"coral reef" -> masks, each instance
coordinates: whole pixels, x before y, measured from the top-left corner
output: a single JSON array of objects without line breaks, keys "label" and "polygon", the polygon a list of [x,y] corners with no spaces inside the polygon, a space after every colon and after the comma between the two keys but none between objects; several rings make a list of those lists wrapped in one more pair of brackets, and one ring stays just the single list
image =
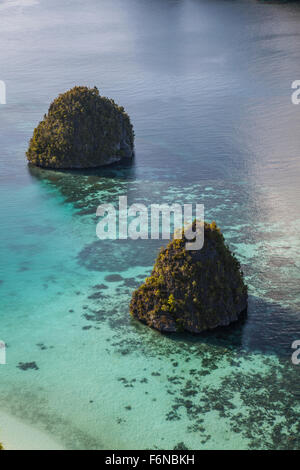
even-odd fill
[{"label": "coral reef", "polygon": [[88,169],[119,162],[123,159],[133,158],[134,152],[134,132],[129,117],[125,112],[123,107],[118,106],[113,100],[100,96],[97,88],[76,87],[58,96],[50,106],[48,113],[35,129],[26,155],[29,162],[34,165],[51,169]]},{"label": "coral reef", "polygon": [[[183,230],[181,239],[173,239],[166,247],[161,249],[151,275],[133,294],[130,306],[130,312],[133,317],[162,332],[174,332],[185,331],[196,333],[222,326],[228,325],[232,322],[237,320],[240,314],[247,309],[247,287],[244,283],[243,276],[239,262],[226,245],[222,233],[215,223],[204,223],[204,247],[200,250],[191,251],[186,250],[186,239]],[[195,220],[192,227],[195,228]]]}]

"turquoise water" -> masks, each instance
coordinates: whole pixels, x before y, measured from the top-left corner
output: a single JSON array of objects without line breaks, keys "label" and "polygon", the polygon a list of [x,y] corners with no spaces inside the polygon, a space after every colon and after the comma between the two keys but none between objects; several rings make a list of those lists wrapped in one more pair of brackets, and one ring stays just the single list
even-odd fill
[{"label": "turquoise water", "polygon": [[[179,445],[193,449],[300,448],[299,433],[300,402],[300,368],[291,363],[291,342],[300,338],[299,295],[300,244],[299,137],[300,108],[291,104],[291,82],[299,78],[300,40],[299,32],[300,8],[296,3],[266,4],[249,1],[150,1],[142,0],[54,2],[20,1],[15,7],[3,1],[0,8],[3,25],[0,34],[0,79],[7,83],[7,106],[0,106],[1,138],[0,163],[0,289],[1,295],[0,338],[7,343],[7,366],[0,366],[0,408],[50,433],[67,448],[132,449],[172,449]],[[132,291],[150,272],[161,241],[101,241],[96,238],[96,208],[101,202],[117,203],[119,195],[128,195],[128,203],[204,203],[207,220],[215,219],[242,263],[250,294],[248,315],[234,326],[199,336],[163,336],[130,319],[128,309]],[[136,130],[136,158],[133,166],[108,168],[92,173],[56,173],[26,167],[25,150],[33,129],[56,94],[78,83],[94,86],[126,107]],[[18,365],[35,362],[36,368],[24,370]],[[122,276],[118,282],[108,281],[111,273]]]}]

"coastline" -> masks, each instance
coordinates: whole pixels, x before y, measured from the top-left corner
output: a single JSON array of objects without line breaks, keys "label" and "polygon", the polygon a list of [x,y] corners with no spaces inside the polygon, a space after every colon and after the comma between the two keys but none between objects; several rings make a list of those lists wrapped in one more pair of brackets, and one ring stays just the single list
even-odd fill
[{"label": "coastline", "polygon": [[64,448],[59,444],[49,435],[45,432],[41,431],[30,425],[0,410],[0,442],[3,446],[4,450],[64,450]]}]

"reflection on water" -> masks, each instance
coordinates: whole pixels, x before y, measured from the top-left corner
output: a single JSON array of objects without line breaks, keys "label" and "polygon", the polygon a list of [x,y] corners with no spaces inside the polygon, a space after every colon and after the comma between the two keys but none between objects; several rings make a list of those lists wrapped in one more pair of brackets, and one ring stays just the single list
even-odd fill
[{"label": "reflection on water", "polygon": [[[1,77],[8,85],[8,104],[1,108],[0,211],[1,222],[0,245],[1,338],[7,343],[8,365],[1,369],[0,407],[52,433],[69,448],[173,448],[181,443],[190,448],[299,448],[299,373],[291,363],[291,343],[300,335],[299,298],[299,200],[299,107],[291,105],[291,82],[299,78],[300,40],[299,30],[300,4],[243,1],[197,0],[138,0],[50,2],[44,0],[33,2],[2,2],[1,11],[2,20],[0,53]],[[164,337],[131,319],[127,311],[133,289],[149,275],[161,241],[99,241],[96,236],[96,207],[103,202],[117,204],[119,195],[127,195],[129,203],[204,203],[207,220],[217,220],[227,241],[241,261],[250,292],[248,315],[235,325],[196,337],[190,335]],[[136,157],[131,167],[116,166],[89,172],[54,172],[26,166],[24,155],[32,131],[47,109],[50,101],[59,93],[76,84],[95,86],[124,106],[133,120],[136,134]],[[38,370],[19,370],[18,363],[37,363]]]}]

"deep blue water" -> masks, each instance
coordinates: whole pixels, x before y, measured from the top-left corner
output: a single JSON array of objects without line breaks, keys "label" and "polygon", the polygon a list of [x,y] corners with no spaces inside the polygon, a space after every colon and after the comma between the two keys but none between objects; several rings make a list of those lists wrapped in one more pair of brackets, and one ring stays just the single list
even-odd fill
[{"label": "deep blue water", "polygon": [[[1,295],[0,338],[7,343],[7,366],[0,366],[0,408],[48,432],[68,448],[174,448],[179,442],[190,448],[299,448],[300,367],[291,364],[291,342],[300,338],[299,250],[300,210],[300,107],[291,103],[291,83],[300,77],[300,4],[246,1],[184,0],[17,1],[1,3],[0,78],[7,84],[7,105],[0,105],[0,291]],[[96,236],[96,208],[102,202],[118,203],[118,195],[127,195],[129,203],[204,203],[206,220],[217,220],[228,243],[242,263],[250,293],[248,317],[233,327],[200,336],[165,337],[129,319],[128,307],[132,291],[149,274],[161,241],[99,241]],[[32,132],[57,94],[79,84],[99,87],[100,93],[123,105],[131,117],[136,133],[136,157],[132,166],[107,168],[91,173],[61,173],[27,168],[25,153]],[[124,279],[117,283],[105,281],[105,276],[117,273]],[[21,370],[18,364],[36,362],[38,370]]]}]

